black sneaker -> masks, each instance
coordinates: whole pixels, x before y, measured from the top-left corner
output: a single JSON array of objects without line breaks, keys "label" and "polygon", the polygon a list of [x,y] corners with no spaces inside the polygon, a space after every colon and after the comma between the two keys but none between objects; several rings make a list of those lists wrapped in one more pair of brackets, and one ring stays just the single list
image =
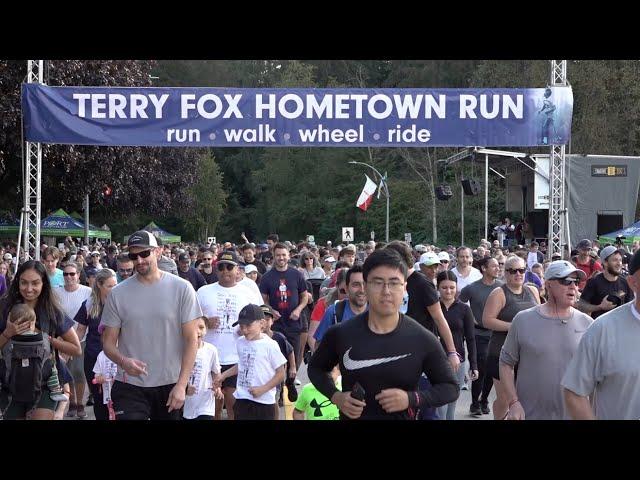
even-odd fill
[{"label": "black sneaker", "polygon": [[488,405],[488,402],[484,401],[486,402],[481,402],[481,410],[482,414],[488,414],[490,413],[490,409]]},{"label": "black sneaker", "polygon": [[473,415],[481,415],[481,408],[479,403],[475,403],[475,402],[471,404],[470,409],[470,414]]},{"label": "black sneaker", "polygon": [[93,406],[94,404],[93,400],[93,396],[90,394],[88,397],[86,404],[88,406]]},{"label": "black sneaker", "polygon": [[298,394],[294,381],[294,379],[288,378],[286,382],[288,399],[291,403],[295,403],[296,402],[298,398]]}]

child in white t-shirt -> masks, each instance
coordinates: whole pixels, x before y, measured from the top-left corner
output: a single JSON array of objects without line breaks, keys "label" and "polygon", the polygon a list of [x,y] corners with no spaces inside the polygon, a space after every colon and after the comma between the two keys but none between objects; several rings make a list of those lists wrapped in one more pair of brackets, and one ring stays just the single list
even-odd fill
[{"label": "child in white t-shirt", "polygon": [[183,418],[189,420],[213,420],[215,416],[215,399],[221,400],[223,396],[219,383],[220,370],[221,370],[217,348],[213,345],[203,340],[207,332],[206,322],[207,318],[203,316],[197,319],[198,349],[194,366],[187,389],[183,412]]},{"label": "child in white t-shirt", "polygon": [[287,361],[281,352],[277,343],[262,332],[264,325],[264,314],[259,305],[248,304],[240,312],[236,324],[240,324],[240,329],[243,336],[237,339],[237,347],[239,358],[239,363],[221,374],[220,383],[228,376],[237,375],[237,383],[235,393],[234,416],[235,420],[274,420],[276,386],[285,381],[285,365]]},{"label": "child in white t-shirt", "polygon": [[[103,404],[107,405],[109,416],[109,420],[115,420],[115,414],[111,397],[111,389],[115,380],[118,368],[116,364],[107,357],[103,351],[101,351],[98,356],[95,364],[93,368],[94,376],[93,383],[98,384],[102,386],[103,399]],[[94,401],[101,401],[98,399],[94,399]]]}]

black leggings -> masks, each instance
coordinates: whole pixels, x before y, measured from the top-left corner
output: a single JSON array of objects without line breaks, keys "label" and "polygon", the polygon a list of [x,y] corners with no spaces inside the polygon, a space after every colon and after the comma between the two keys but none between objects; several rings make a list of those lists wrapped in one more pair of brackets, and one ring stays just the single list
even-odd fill
[{"label": "black leggings", "polygon": [[87,384],[93,397],[93,408],[96,421],[97,420],[109,420],[108,407],[103,402],[102,386],[97,384],[93,384],[92,381],[95,375],[93,371],[97,358],[92,356],[85,352],[84,359],[84,371]]},{"label": "black leggings", "polygon": [[478,403],[479,401],[486,402],[493,386],[493,380],[491,376],[486,373],[486,361],[489,341],[490,337],[489,336],[483,337],[485,336],[475,335],[477,358],[477,362],[479,374],[478,379],[472,382],[472,403]]}]

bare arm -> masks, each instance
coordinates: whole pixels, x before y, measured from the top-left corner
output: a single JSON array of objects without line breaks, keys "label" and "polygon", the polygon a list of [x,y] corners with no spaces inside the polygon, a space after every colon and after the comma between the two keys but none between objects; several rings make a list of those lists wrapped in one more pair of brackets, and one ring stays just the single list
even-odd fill
[{"label": "bare arm", "polygon": [[588,397],[578,395],[564,387],[564,398],[567,409],[572,419],[577,420],[594,420],[596,419]]},{"label": "bare arm", "polygon": [[269,295],[262,293],[261,293],[263,300],[263,301],[265,305],[269,305]]},{"label": "bare arm", "polygon": [[106,356],[117,365],[122,366],[124,362],[125,358],[119,351],[117,347],[117,342],[119,335],[120,329],[118,328],[105,326],[102,336],[103,350]]},{"label": "bare arm", "polygon": [[527,286],[530,290],[536,300],[537,304],[539,304],[541,303],[539,291],[538,291],[537,287],[529,286]]},{"label": "bare arm", "polygon": [[74,328],[71,328],[60,337],[55,338],[51,337],[51,343],[55,349],[62,353],[67,354],[73,356],[78,356],[82,355],[82,350],[78,336]]},{"label": "bare arm", "polygon": [[518,399],[515,383],[514,372],[514,367],[500,361],[499,364],[500,382],[506,393],[506,399],[508,406],[509,404],[508,418],[515,420],[524,420],[525,417],[523,409]]},{"label": "bare arm", "polygon": [[305,418],[305,416],[304,412],[294,409],[292,415],[294,420],[304,420]]},{"label": "bare arm", "polygon": [[488,298],[483,312],[482,323],[484,327],[496,331],[508,331],[511,325],[510,323],[498,319],[497,316],[504,307],[506,303],[504,292],[499,287],[492,291]]},{"label": "bare arm", "polygon": [[197,331],[197,323],[195,319],[183,324],[182,325],[182,334],[184,345],[181,364],[181,368],[178,380],[176,384],[184,389],[187,385],[194,365],[198,346]]},{"label": "bare arm", "polygon": [[603,310],[606,311],[610,310],[616,306],[613,303],[608,301],[606,295],[602,301],[599,305],[593,305],[582,299],[583,298],[579,299],[576,305],[577,309],[587,314],[589,314]]}]

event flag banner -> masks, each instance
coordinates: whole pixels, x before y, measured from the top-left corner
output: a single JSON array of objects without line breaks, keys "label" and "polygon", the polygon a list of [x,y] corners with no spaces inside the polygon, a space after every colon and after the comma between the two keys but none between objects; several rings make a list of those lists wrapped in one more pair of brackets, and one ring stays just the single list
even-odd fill
[{"label": "event flag banner", "polygon": [[24,118],[25,141],[57,144],[148,146],[231,147],[271,146],[338,147],[519,146],[561,145],[569,143],[574,96],[570,87],[511,89],[292,89],[61,87],[32,83],[22,85],[22,106]]},{"label": "event flag banner", "polygon": [[378,187],[375,182],[373,182],[365,173],[366,182],[364,187],[356,203],[357,207],[364,211],[366,211],[372,202],[375,192]]}]

